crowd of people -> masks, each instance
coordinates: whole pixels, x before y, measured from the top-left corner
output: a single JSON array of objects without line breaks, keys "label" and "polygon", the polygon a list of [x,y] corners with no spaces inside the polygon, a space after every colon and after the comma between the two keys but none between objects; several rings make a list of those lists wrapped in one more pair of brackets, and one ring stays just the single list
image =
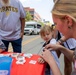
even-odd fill
[{"label": "crowd of people", "polygon": [[[76,5],[76,0],[73,0],[71,3],[71,0],[54,0],[55,2],[54,6],[52,10],[52,16],[53,20],[56,25],[57,30],[63,34],[66,40],[67,39],[72,38],[76,39],[76,34],[75,36],[76,32],[76,27],[75,29],[76,25],[76,13],[75,15],[76,11],[76,9],[75,11],[76,7],[75,3]],[[55,61],[54,58],[48,49],[49,48],[51,50],[56,50],[57,51],[58,50],[64,54],[69,60],[69,61],[73,61],[74,64],[76,64],[75,60],[76,54],[76,50],[72,51],[74,50],[69,50],[69,49],[64,47],[64,46],[56,44],[55,45],[51,44],[47,44],[49,45],[46,45],[44,50],[41,56],[45,61],[49,64],[52,71],[53,75],[62,75],[62,74]],[[69,75],[76,75],[76,71],[74,68],[74,71]],[[59,41],[62,42],[62,39]]]},{"label": "crowd of people", "polygon": [[[76,75],[76,68],[72,73],[72,68],[71,63],[73,62],[75,68],[76,61],[76,49],[75,51],[76,43],[76,34],[75,36],[76,32],[76,0],[54,0],[54,4],[53,8],[51,12],[52,12],[52,16],[55,27],[56,25],[56,30],[49,26],[46,26],[46,25],[41,29],[40,34],[41,37],[45,42],[43,46],[44,48],[40,56],[41,56],[38,60],[39,63],[44,63],[45,61],[47,62],[46,71],[46,75],[62,75],[62,74],[59,67],[59,60],[57,56],[58,55],[59,57],[60,53],[63,53],[65,57],[65,65],[66,63],[65,67],[67,64],[71,64],[64,69],[66,69],[65,71],[65,75]],[[23,37],[24,31],[25,22],[25,18],[26,14],[22,5],[19,0],[0,0],[0,53],[5,50],[8,51],[8,47],[10,42],[12,43],[12,45],[14,52],[18,52],[21,53],[21,47],[22,47],[21,45]],[[57,35],[58,31],[59,32],[61,36],[58,40],[58,33]],[[67,72],[68,70],[68,74]]]}]

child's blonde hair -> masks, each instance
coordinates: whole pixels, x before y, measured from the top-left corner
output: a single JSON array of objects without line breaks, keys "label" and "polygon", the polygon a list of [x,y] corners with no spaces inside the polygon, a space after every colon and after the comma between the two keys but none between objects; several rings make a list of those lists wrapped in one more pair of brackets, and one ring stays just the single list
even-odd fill
[{"label": "child's blonde hair", "polygon": [[45,25],[41,28],[40,33],[41,34],[39,35],[44,36],[46,32],[50,32],[48,33],[53,32],[53,26]]}]

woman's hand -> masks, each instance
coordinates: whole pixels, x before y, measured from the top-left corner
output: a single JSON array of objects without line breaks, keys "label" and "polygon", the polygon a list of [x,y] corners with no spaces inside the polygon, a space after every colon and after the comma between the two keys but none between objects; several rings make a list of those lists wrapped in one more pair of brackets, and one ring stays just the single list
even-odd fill
[{"label": "woman's hand", "polygon": [[59,49],[63,48],[63,46],[58,44],[49,44],[47,45],[46,45],[44,49],[53,50],[61,50]]},{"label": "woman's hand", "polygon": [[50,61],[53,57],[50,51],[46,49],[44,49],[46,50],[42,52],[41,57],[48,63],[50,63]]},{"label": "woman's hand", "polygon": [[54,58],[51,53],[48,49],[45,49],[45,51],[43,51],[41,56],[49,65],[52,71],[53,75],[62,75],[59,68],[58,67],[55,60],[54,59]]}]

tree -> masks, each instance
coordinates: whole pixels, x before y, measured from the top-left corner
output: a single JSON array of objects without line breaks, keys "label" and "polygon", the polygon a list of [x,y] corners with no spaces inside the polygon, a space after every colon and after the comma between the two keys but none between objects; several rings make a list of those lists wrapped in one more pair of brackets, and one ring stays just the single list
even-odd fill
[{"label": "tree", "polygon": [[32,20],[32,17],[29,11],[26,12],[26,16],[25,20],[28,21]]},{"label": "tree", "polygon": [[40,23],[43,27],[44,25],[44,23],[40,21],[37,22]]}]

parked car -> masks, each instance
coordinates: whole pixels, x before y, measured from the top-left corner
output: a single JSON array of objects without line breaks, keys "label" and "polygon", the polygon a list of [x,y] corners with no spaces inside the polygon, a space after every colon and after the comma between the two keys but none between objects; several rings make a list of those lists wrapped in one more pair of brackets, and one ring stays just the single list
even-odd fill
[{"label": "parked car", "polygon": [[24,30],[24,34],[30,34],[28,35],[35,34],[39,34],[41,28],[41,24],[37,23],[39,22],[31,21],[27,21],[29,22],[26,22]]}]

